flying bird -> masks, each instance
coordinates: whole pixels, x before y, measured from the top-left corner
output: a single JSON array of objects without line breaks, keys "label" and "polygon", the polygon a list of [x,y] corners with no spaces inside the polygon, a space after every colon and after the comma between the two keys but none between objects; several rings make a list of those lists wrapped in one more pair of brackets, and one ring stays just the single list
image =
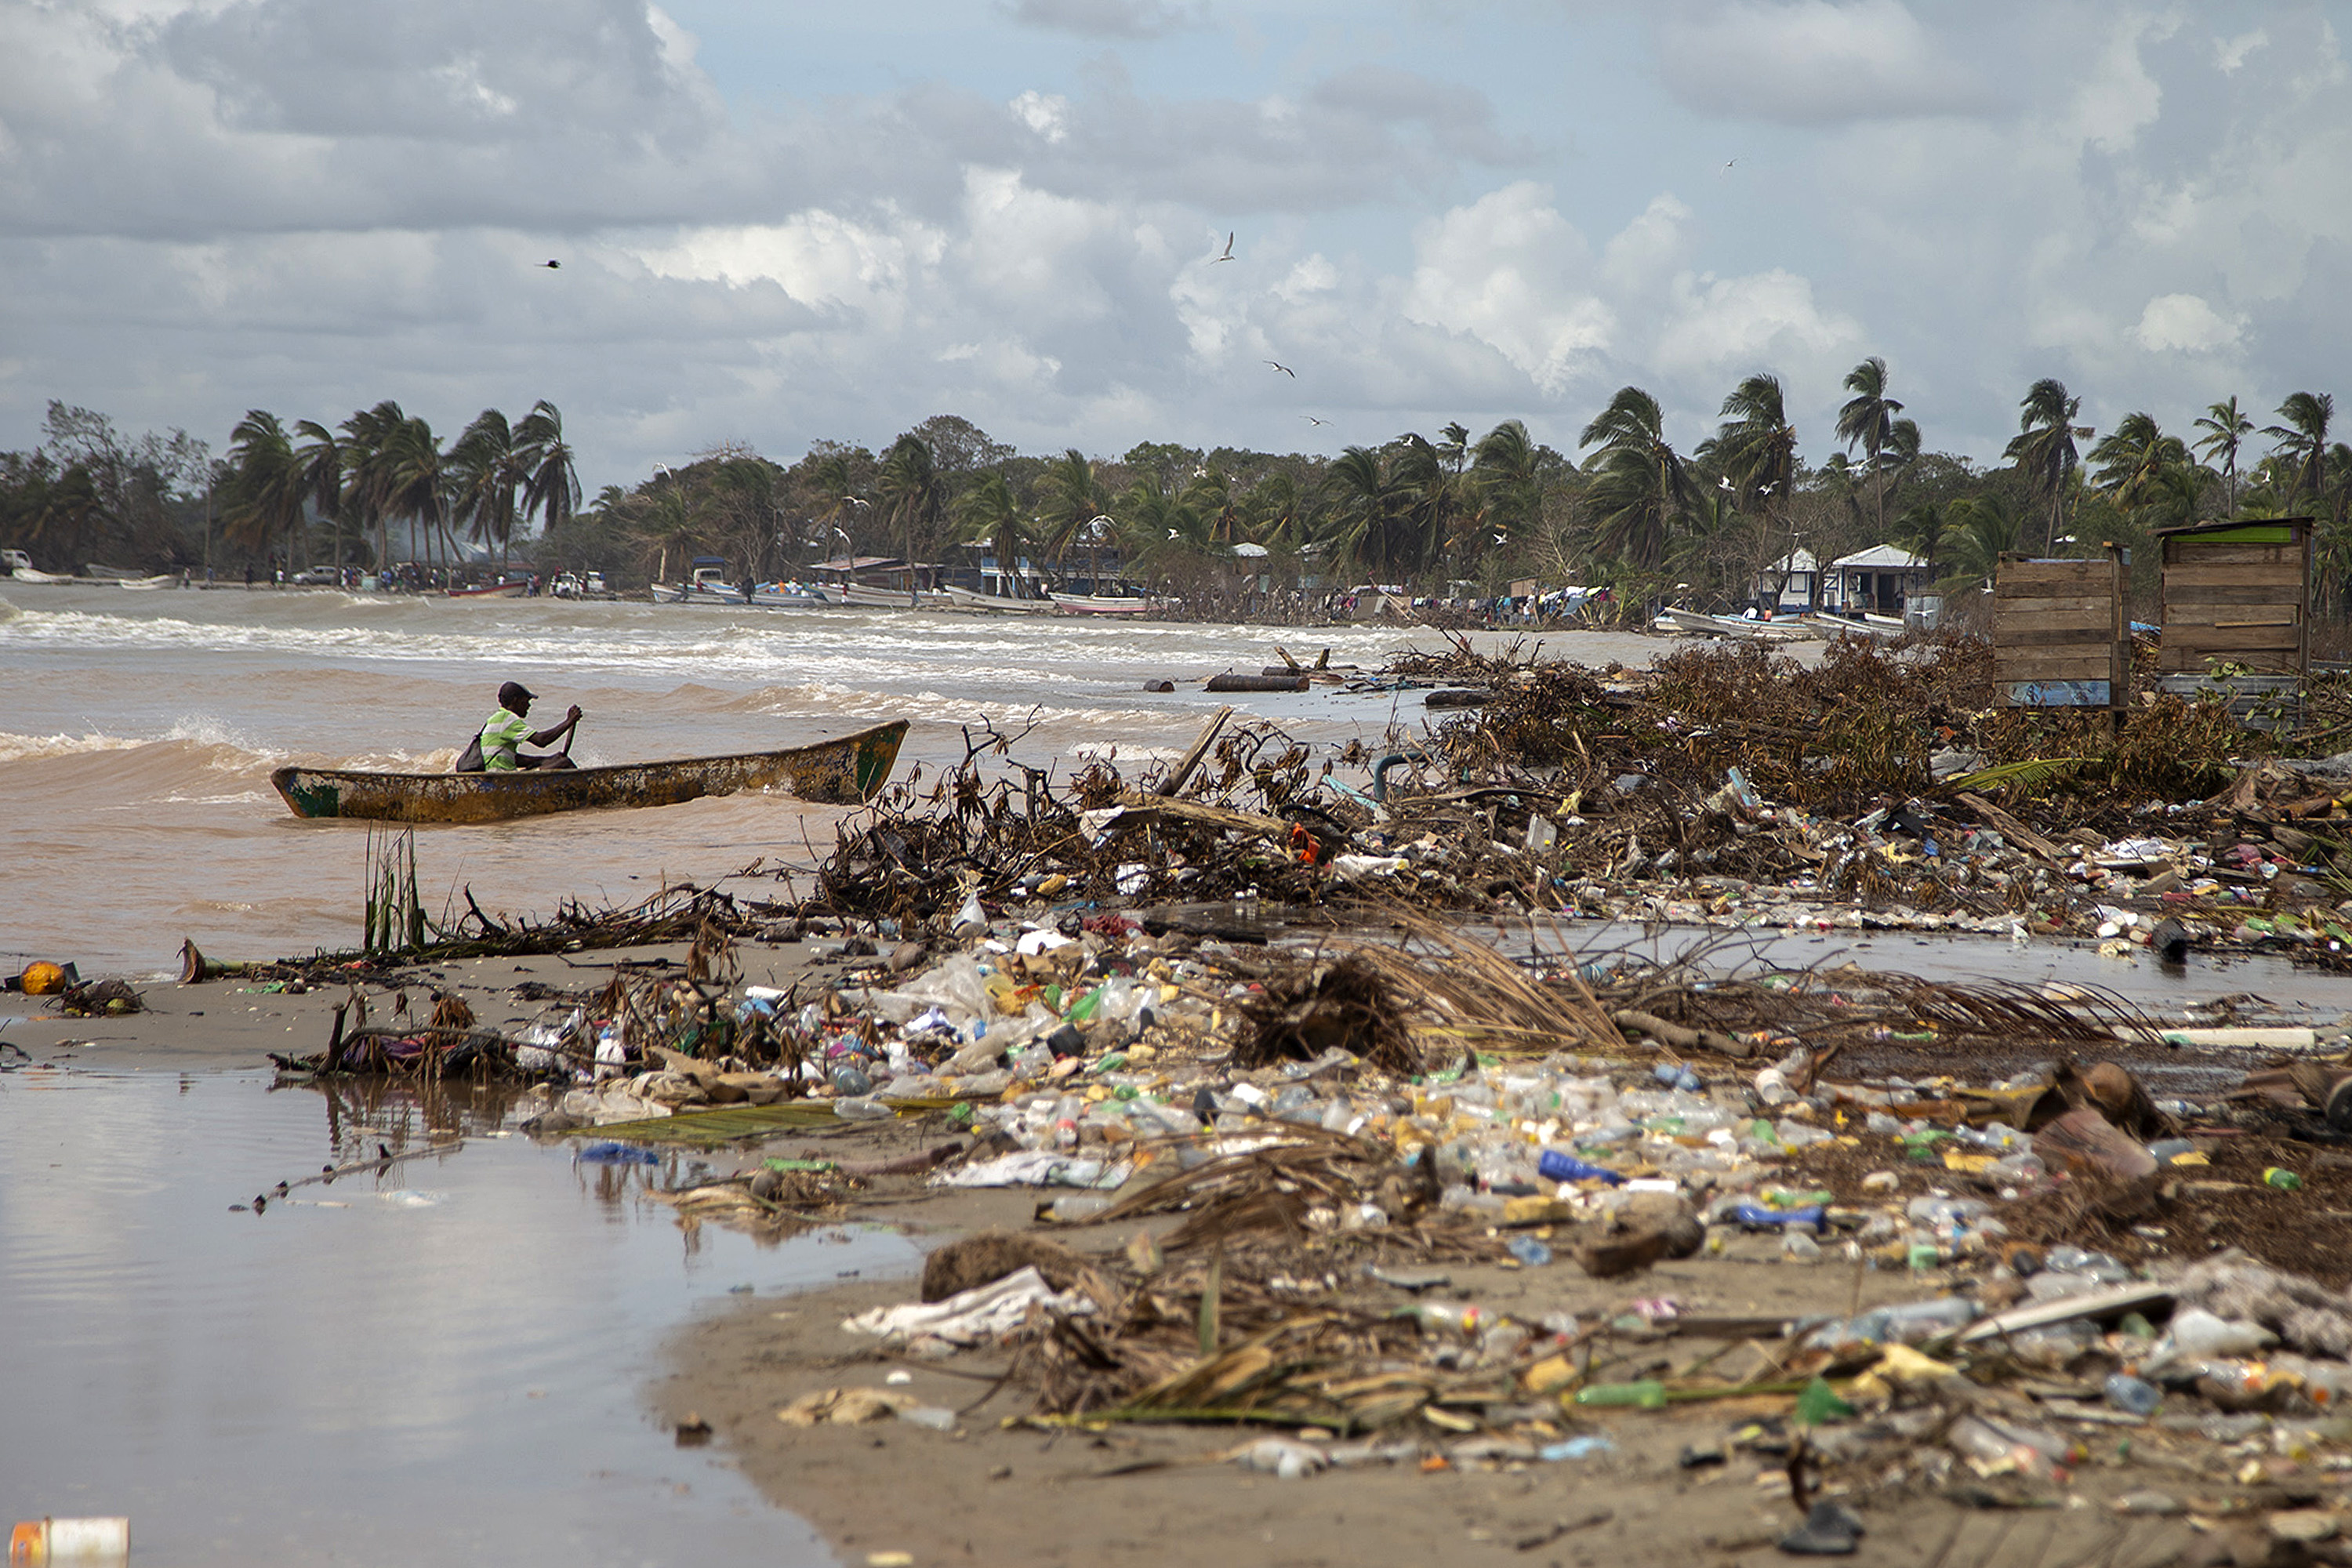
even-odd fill
[{"label": "flying bird", "polygon": [[1172,527],[1167,530],[1167,536],[1171,541],[1179,537],[1179,531]]},{"label": "flying bird", "polygon": [[1213,259],[1212,265],[1221,262],[1235,259],[1234,253],[1236,233],[1230,231],[1223,253]]},{"label": "flying bird", "polygon": [[1313,426],[1318,426],[1329,424],[1329,420],[1310,415],[1306,415],[1301,416],[1305,418]]},{"label": "flying bird", "polygon": [[559,269],[562,264],[556,259],[550,259],[539,265],[549,269]]},{"label": "flying bird", "polygon": [[1493,534],[1494,542],[1497,545],[1507,543],[1507,535],[1501,533]]},{"label": "flying bird", "polygon": [[1727,492],[1733,491],[1735,488],[1730,480],[1727,477],[1719,477],[1718,487]]},{"label": "flying bird", "polygon": [[1727,173],[1736,165],[1738,159],[1734,158],[1723,163],[1720,174]]},{"label": "flying bird", "polygon": [[1264,362],[1272,367],[1296,379],[1296,370],[1271,360]]}]

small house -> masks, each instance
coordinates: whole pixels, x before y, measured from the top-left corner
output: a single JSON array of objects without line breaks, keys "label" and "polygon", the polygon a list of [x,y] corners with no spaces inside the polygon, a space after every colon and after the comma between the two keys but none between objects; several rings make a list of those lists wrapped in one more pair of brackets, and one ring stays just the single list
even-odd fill
[{"label": "small house", "polygon": [[1832,561],[1827,577],[1824,607],[1840,614],[1865,613],[1899,617],[1911,595],[1927,591],[1931,579],[1929,563],[1923,558],[1897,545],[1885,544],[1856,552]]},{"label": "small house", "polygon": [[1756,574],[1748,602],[1772,605],[1775,615],[1790,616],[1806,614],[1816,608],[1819,571],[1815,555],[1800,547]]}]

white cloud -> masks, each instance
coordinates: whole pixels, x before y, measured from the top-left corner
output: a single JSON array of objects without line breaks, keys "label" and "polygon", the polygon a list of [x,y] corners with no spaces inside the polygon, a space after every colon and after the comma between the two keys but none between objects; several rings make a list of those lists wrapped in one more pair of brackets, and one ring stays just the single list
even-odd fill
[{"label": "white cloud", "polygon": [[1670,10],[1660,30],[1660,68],[1665,80],[1688,107],[1705,113],[1740,115],[1799,125],[1969,112],[1984,108],[1990,95],[1973,69],[1958,58],[1951,41],[1935,38],[1899,0],[1733,0]]},{"label": "white cloud", "polygon": [[1424,225],[1416,240],[1416,263],[1402,305],[1408,317],[1468,334],[1492,345],[1549,397],[1563,391],[1610,347],[1615,326],[1614,311],[1591,290],[1591,258],[1582,238],[1551,204],[1554,193],[1547,186],[1521,181]]},{"label": "white cloud", "polygon": [[1059,143],[1066,138],[1069,104],[1066,98],[1029,89],[1017,96],[1010,106],[1014,118],[1049,143]]},{"label": "white cloud", "polygon": [[1021,0],[1006,8],[1013,20],[1033,26],[1095,39],[1149,39],[1201,26],[1207,20],[1204,5],[1171,5],[1164,0]]},{"label": "white cloud", "polygon": [[2230,38],[2214,40],[2214,52],[2217,67],[2225,75],[2233,74],[2242,68],[2252,52],[2266,45],[2270,41],[2265,29],[2258,27],[2244,34]]},{"label": "white cloud", "polygon": [[2149,300],[2133,333],[2141,346],[2155,352],[2173,351],[2205,353],[2234,345],[2239,340],[2242,323],[2224,319],[2203,299],[2191,293],[2170,293]]}]

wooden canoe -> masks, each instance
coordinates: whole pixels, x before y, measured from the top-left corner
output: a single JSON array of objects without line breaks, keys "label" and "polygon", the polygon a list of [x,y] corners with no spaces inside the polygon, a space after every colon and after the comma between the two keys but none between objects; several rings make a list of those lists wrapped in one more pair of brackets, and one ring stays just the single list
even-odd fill
[{"label": "wooden canoe", "polygon": [[756,789],[781,788],[806,801],[854,805],[871,798],[887,783],[908,725],[903,720],[810,745],[781,751],[569,769],[467,773],[409,773],[284,767],[272,772],[271,782],[297,816],[358,818],[416,823],[476,824],[583,808],[655,806]]}]

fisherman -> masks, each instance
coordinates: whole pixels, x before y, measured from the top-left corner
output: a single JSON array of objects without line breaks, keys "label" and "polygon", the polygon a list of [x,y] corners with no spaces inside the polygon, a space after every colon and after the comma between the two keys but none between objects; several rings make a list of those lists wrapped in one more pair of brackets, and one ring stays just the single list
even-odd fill
[{"label": "fisherman", "polygon": [[[461,758],[458,771],[509,771],[575,767],[568,754],[570,739],[583,715],[577,704],[571,707],[562,723],[533,733],[527,718],[534,695],[518,682],[507,681],[498,690],[500,708],[482,727],[472,750],[478,755]],[[560,741],[564,742],[563,752],[540,756],[523,756],[518,749],[523,742],[544,748]]]}]

